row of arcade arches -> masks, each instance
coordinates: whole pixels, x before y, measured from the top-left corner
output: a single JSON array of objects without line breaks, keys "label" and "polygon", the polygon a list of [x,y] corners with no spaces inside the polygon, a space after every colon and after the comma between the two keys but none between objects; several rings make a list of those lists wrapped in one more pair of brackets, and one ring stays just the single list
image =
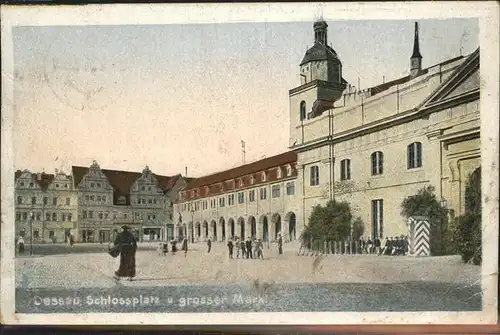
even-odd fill
[{"label": "row of arcade arches", "polygon": [[297,221],[295,212],[289,212],[283,217],[277,213],[270,215],[261,215],[257,220],[255,216],[249,216],[246,220],[242,217],[238,217],[237,219],[220,217],[217,221],[213,219],[209,221],[205,219],[203,222],[197,221],[193,223],[178,225],[178,239],[182,239],[186,237],[193,242],[206,240],[208,237],[213,241],[225,241],[229,239],[234,239],[237,237],[241,239],[252,238],[259,238],[265,241],[276,241],[280,233],[284,241],[293,241],[297,239]]}]

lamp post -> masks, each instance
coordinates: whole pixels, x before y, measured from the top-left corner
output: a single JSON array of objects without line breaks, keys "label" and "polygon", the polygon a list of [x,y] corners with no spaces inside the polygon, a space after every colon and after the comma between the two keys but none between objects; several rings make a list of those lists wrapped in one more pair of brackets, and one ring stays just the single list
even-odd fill
[{"label": "lamp post", "polygon": [[192,219],[191,223],[192,227],[192,231],[191,238],[192,242],[190,243],[194,243],[194,213],[195,211],[193,207],[191,205],[190,211]]},{"label": "lamp post", "polygon": [[33,254],[33,220],[34,216],[33,212],[28,213],[30,214],[30,256],[34,255]]},{"label": "lamp post", "polygon": [[141,215],[140,225],[139,236],[139,241],[142,242],[143,240],[143,216]]}]

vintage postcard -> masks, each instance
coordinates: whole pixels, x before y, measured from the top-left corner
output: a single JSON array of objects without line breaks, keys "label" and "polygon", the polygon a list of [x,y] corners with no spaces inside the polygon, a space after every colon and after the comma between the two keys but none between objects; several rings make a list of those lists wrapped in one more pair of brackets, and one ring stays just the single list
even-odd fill
[{"label": "vintage postcard", "polygon": [[2,127],[1,318],[6,324],[124,324],[346,324],[493,323],[497,322],[498,216],[498,4],[493,2],[387,3],[328,4],[118,5],[2,7]]}]

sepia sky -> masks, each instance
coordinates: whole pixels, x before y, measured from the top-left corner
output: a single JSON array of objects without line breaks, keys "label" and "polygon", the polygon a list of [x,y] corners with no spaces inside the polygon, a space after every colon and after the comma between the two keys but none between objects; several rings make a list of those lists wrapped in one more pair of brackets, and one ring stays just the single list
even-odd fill
[{"label": "sepia sky", "polygon": [[[242,164],[241,140],[246,141],[246,162],[288,151],[289,125],[288,90],[299,85],[298,66],[305,52],[313,43],[313,22],[291,22],[287,23],[244,23],[181,25],[76,26],[14,27],[13,32],[15,77],[14,168],[53,173],[55,167],[69,173],[71,165],[89,166],[95,159],[102,168],[141,171],[147,164],[156,174],[171,175],[185,172],[184,167],[188,167],[188,176],[200,176]],[[407,75],[413,44],[414,21],[336,21],[325,18],[328,24],[328,39],[343,63],[343,78],[357,87],[358,77],[362,89]],[[478,21],[474,19],[455,19],[451,20],[420,20],[420,44],[424,68],[461,54],[469,54],[478,47]]]}]

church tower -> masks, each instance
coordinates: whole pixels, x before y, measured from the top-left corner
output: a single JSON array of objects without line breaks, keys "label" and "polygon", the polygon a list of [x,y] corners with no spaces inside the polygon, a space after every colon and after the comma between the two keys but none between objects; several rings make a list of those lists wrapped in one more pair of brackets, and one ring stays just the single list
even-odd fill
[{"label": "church tower", "polygon": [[314,43],[312,47],[307,50],[300,64],[300,86],[289,91],[290,109],[290,146],[298,145],[304,142],[304,137],[298,129],[308,120],[320,116],[325,111],[333,108],[334,102],[340,98],[346,87],[347,82],[342,78],[342,64],[337,54],[333,48],[328,45],[328,26],[325,21],[321,20],[314,23],[313,27],[314,33]]},{"label": "church tower", "polygon": [[412,79],[416,77],[421,74],[422,68],[422,56],[420,53],[419,47],[418,22],[415,22],[414,42],[413,51],[413,52],[410,59],[410,76]]}]

